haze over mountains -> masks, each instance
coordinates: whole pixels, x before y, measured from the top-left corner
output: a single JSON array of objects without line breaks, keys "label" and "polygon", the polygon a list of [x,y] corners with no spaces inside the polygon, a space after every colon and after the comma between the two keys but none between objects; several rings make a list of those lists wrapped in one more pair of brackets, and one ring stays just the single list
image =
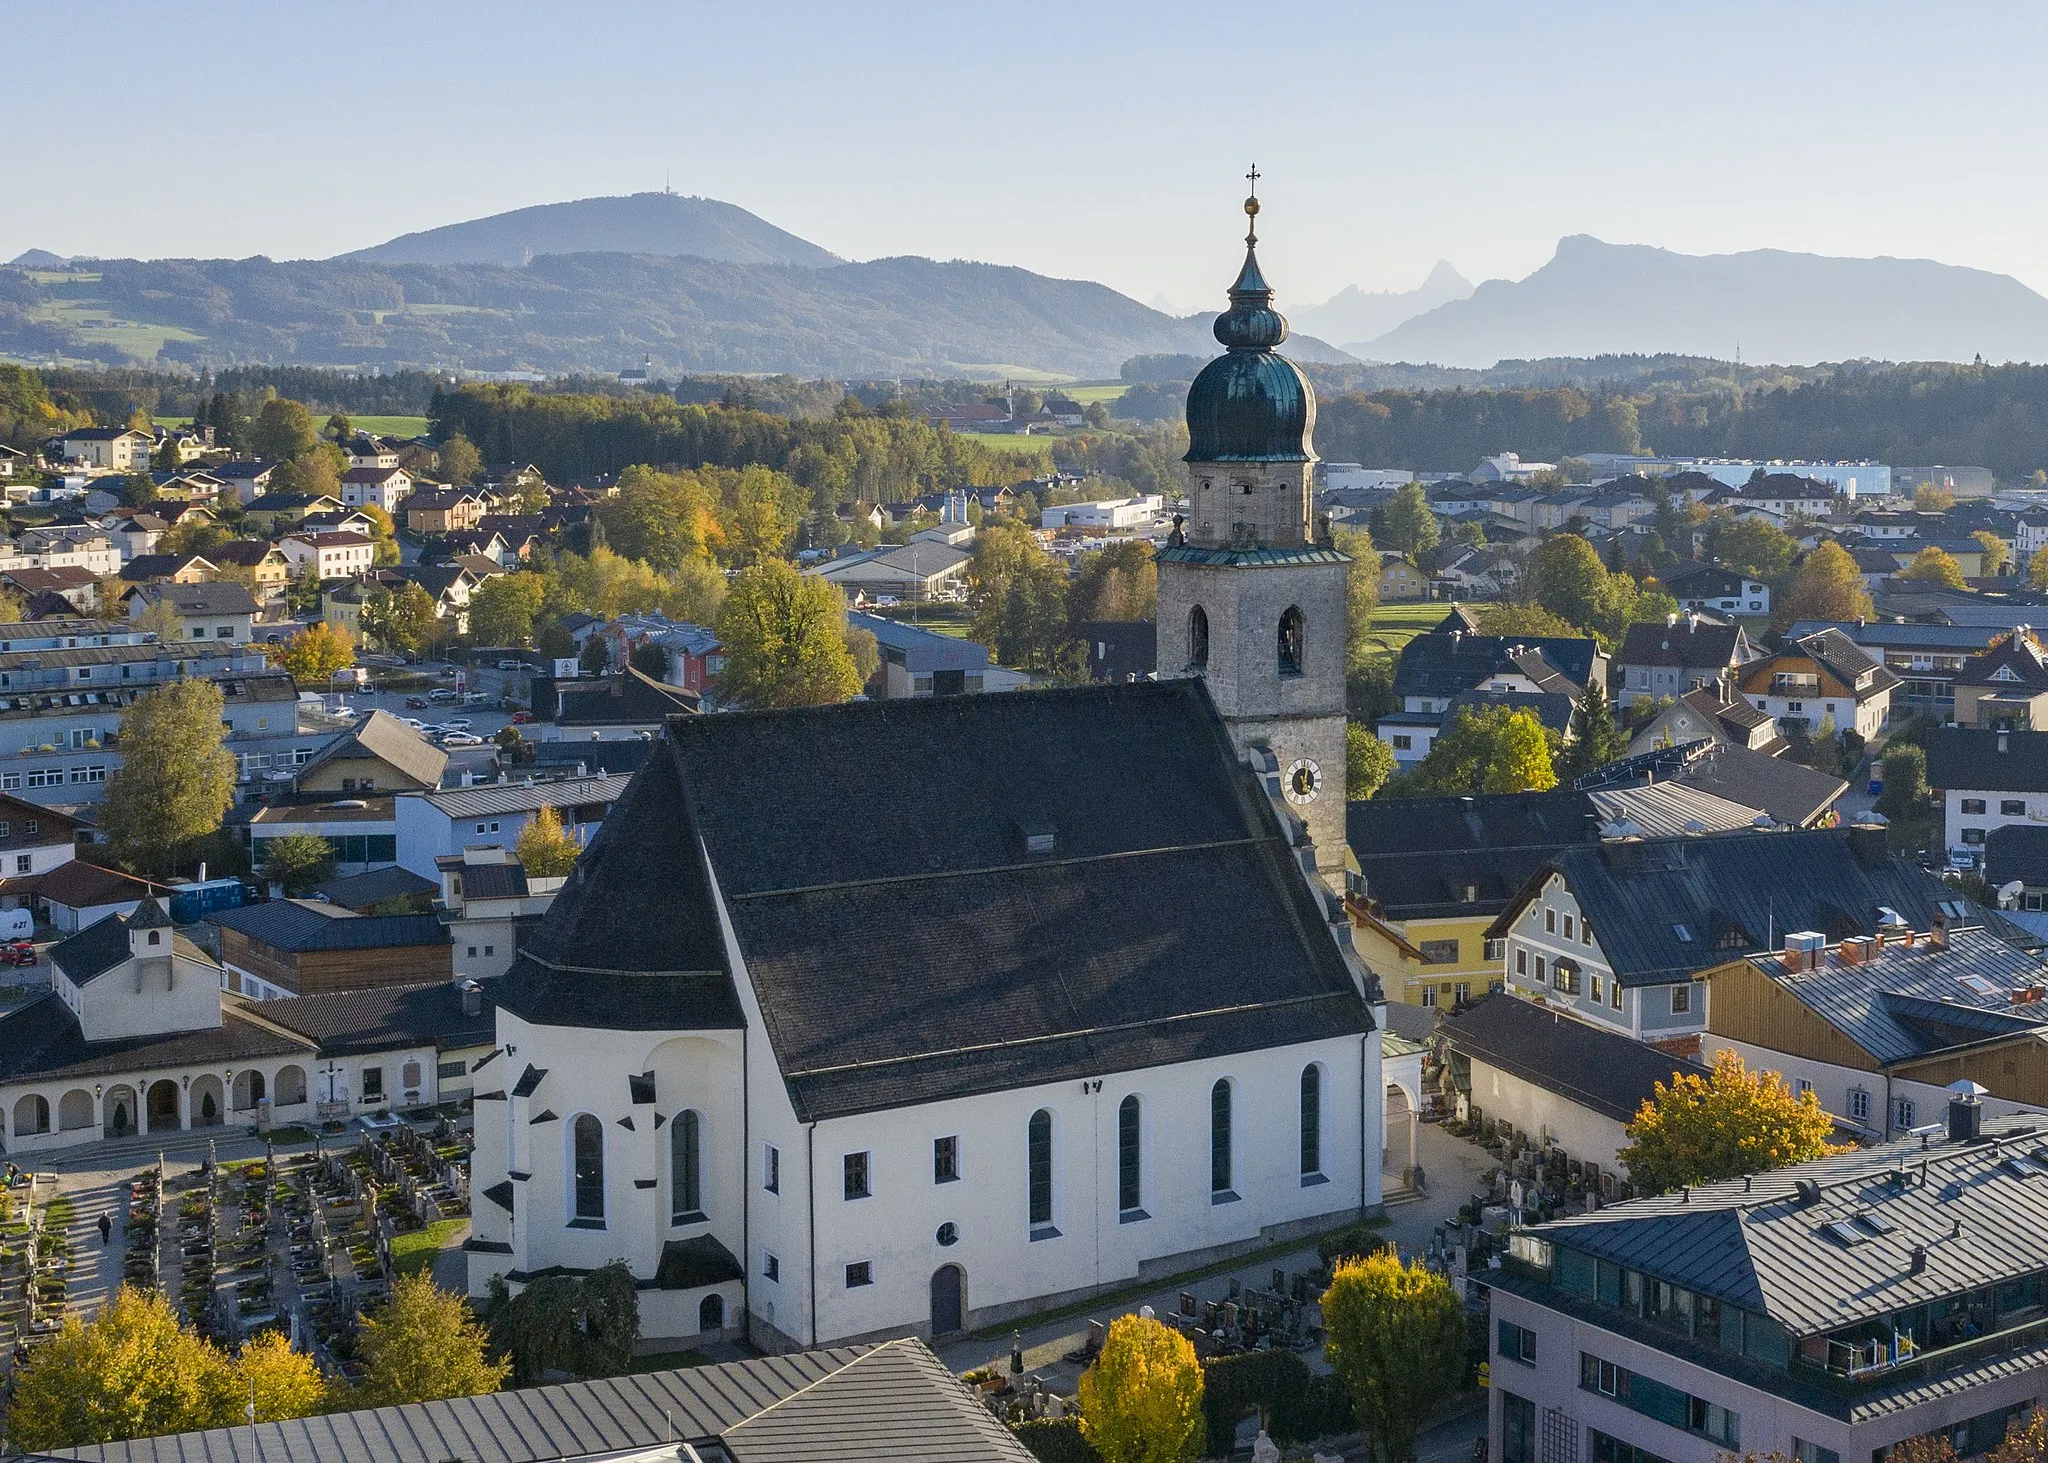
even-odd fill
[{"label": "haze over mountains", "polygon": [[2048,360],[2048,300],[2008,276],[1924,260],[1837,258],[1772,250],[1694,257],[1651,246],[1610,244],[1583,234],[1562,239],[1552,260],[1521,281],[1487,281],[1464,299],[1442,304],[1351,350],[1375,360],[1482,367],[1507,358],[1665,352],[1798,364],[1855,359],[1985,361]]},{"label": "haze over mountains", "polygon": [[[660,192],[537,206],[413,233],[327,260],[98,260],[79,266],[37,249],[0,268],[0,352],[26,359],[170,360],[217,366],[244,362],[606,374],[651,358],[657,372],[722,371],[842,376],[1052,374],[1102,379],[1136,354],[1213,354],[1212,305],[1178,318],[1100,285],[984,263],[905,257],[851,263],[732,204]],[[1445,260],[1413,291],[1366,292],[1354,286],[1317,305],[1280,300],[1296,325],[1286,353],[1308,362],[1378,361],[1484,368],[1502,360],[1671,352],[1789,364],[1861,358],[1904,360],[2048,360],[2048,301],[2010,277],[1922,260],[1832,258],[1767,250],[1707,258],[1573,235],[1529,278],[1472,286]]]}]

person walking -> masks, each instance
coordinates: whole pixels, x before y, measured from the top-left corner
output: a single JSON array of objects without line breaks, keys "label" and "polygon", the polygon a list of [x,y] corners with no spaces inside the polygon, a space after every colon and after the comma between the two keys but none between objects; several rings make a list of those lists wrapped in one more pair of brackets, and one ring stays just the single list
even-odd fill
[{"label": "person walking", "polygon": [[109,1244],[113,1225],[110,1213],[103,1212],[99,1217],[98,1226],[102,1239],[103,1248]]}]

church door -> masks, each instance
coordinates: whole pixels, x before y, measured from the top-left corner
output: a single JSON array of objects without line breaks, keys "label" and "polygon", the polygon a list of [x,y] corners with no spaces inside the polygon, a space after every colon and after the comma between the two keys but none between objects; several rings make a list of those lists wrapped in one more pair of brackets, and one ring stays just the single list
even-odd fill
[{"label": "church door", "polygon": [[963,1327],[963,1272],[958,1265],[946,1265],[935,1271],[931,1279],[931,1335],[936,1337],[960,1331]]}]

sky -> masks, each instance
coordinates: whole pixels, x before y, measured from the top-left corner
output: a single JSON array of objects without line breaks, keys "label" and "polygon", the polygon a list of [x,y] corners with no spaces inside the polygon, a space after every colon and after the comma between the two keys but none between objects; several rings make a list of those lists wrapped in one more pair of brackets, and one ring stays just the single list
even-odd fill
[{"label": "sky", "polygon": [[1290,3],[1286,0],[1044,0],[1026,7],[953,3],[533,4],[96,2],[91,30],[139,68],[114,79],[78,57],[79,13],[65,6],[0,6],[16,192],[0,215],[0,261],[31,247],[112,257],[321,257],[419,229],[543,202],[663,188],[727,200],[850,259],[911,254],[1007,263],[1199,309],[1217,305],[1236,268],[1246,167],[1262,170],[1262,260],[1283,304],[1320,301],[1344,287],[1410,289],[1442,257],[1472,280],[1526,276],[1570,233],[1704,254],[1767,247],[1840,255],[1925,257],[2012,274],[2048,294],[2048,191],[2039,188],[2048,98],[2034,71],[2048,41],[2048,8],[2037,4],[1747,3]]}]

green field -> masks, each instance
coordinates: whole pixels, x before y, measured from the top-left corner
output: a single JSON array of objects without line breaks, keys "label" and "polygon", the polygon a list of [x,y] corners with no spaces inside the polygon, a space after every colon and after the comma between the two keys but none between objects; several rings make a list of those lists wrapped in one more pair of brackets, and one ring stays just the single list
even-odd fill
[{"label": "green field", "polygon": [[1071,384],[1058,388],[1063,395],[1084,405],[1094,402],[1109,402],[1119,399],[1129,388],[1129,382]]},{"label": "green field", "polygon": [[[349,421],[354,428],[377,435],[396,437],[417,437],[426,432],[429,419],[424,416],[390,415],[349,415]],[[152,418],[157,424],[168,427],[188,426],[190,416],[157,415]],[[324,415],[316,412],[317,425],[324,425]]]},{"label": "green field", "polygon": [[1405,602],[1379,606],[1374,615],[1367,643],[1396,655],[1410,640],[1432,628],[1443,620],[1450,611],[1445,604],[1437,602]]},{"label": "green field", "polygon": [[963,432],[955,435],[978,442],[998,451],[1007,451],[1017,455],[1031,455],[1049,460],[1052,452],[1052,438],[1048,436],[1028,436],[1009,434]]}]

